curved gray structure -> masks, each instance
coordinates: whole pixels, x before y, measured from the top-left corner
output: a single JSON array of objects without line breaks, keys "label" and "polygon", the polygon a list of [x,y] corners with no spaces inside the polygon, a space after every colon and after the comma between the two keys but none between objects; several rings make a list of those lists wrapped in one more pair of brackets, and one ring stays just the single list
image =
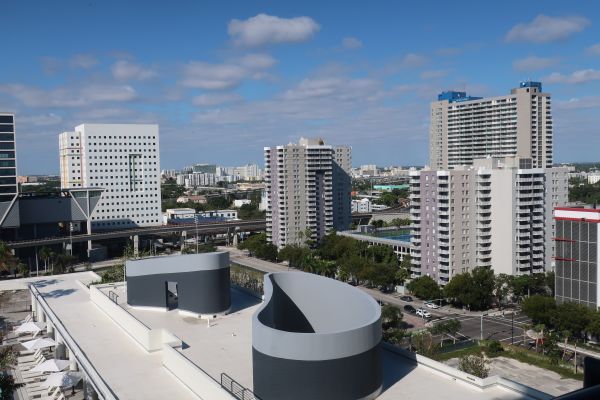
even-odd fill
[{"label": "curved gray structure", "polygon": [[168,283],[177,284],[177,306],[179,310],[199,315],[220,314],[228,311],[231,307],[229,252],[215,252],[208,253],[149,258],[137,260],[126,261],[127,295],[127,302],[130,306],[168,309],[169,295]]},{"label": "curved gray structure", "polygon": [[253,316],[252,325],[253,359],[253,392],[263,400],[288,399],[330,399],[373,399],[379,395],[382,385],[382,370],[380,350],[381,336],[381,309],[375,300],[364,292],[342,282],[316,275],[299,272],[284,272],[265,275],[264,282],[265,302]]}]

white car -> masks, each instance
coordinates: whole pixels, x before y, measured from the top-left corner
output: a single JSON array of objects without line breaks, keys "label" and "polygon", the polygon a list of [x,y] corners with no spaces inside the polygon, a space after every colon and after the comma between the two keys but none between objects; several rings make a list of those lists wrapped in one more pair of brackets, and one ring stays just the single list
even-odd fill
[{"label": "white car", "polygon": [[437,309],[440,307],[436,304],[431,302],[427,302],[426,301],[425,306],[432,309]]},{"label": "white car", "polygon": [[426,310],[421,308],[416,311],[416,315],[420,316],[424,318],[430,318],[431,316],[431,314],[427,311]]}]

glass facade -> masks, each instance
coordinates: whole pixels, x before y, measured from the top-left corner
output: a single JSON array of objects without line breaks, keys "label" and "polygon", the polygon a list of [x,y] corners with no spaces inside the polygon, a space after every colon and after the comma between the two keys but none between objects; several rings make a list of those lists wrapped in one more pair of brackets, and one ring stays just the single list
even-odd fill
[{"label": "glass facade", "polygon": [[17,193],[18,186],[16,180],[17,174],[16,169],[15,134],[14,115],[6,114],[0,114],[0,198],[0,202],[12,201]]},{"label": "glass facade", "polygon": [[564,220],[556,220],[556,244],[555,248],[556,274],[556,299],[559,304],[567,301],[579,303],[595,309],[597,305],[597,279],[598,275],[597,254],[597,223],[591,222]]}]

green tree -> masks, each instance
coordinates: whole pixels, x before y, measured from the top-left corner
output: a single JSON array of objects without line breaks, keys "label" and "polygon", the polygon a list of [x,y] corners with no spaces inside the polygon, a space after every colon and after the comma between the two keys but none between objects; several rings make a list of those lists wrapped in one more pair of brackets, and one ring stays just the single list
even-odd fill
[{"label": "green tree", "polygon": [[451,336],[454,342],[456,341],[456,336],[458,332],[459,332],[461,328],[461,324],[459,320],[455,319],[448,319],[437,323],[430,328],[429,329],[432,334],[437,335],[447,335]]},{"label": "green tree", "polygon": [[303,263],[310,254],[311,252],[309,248],[305,246],[295,245],[287,245],[279,251],[279,258],[282,260],[288,261],[288,265],[293,268],[301,268]]},{"label": "green tree", "polygon": [[417,297],[421,299],[429,300],[433,299],[437,299],[441,297],[441,291],[438,285],[431,277],[427,276],[422,276],[412,280],[406,287]]},{"label": "green tree", "polygon": [[480,378],[485,378],[489,376],[489,361],[484,356],[472,355],[467,355],[459,358],[459,362],[458,369],[462,371]]},{"label": "green tree", "polygon": [[431,358],[435,356],[438,352],[439,347],[435,343],[433,339],[432,334],[427,330],[417,332],[413,332],[410,338],[411,346],[417,353]]},{"label": "green tree", "polygon": [[118,264],[112,266],[105,271],[101,276],[101,283],[103,284],[108,283],[123,282],[125,278],[124,269],[124,264]]},{"label": "green tree", "polygon": [[494,287],[494,273],[492,269],[481,267],[476,267],[471,272],[473,283],[471,297],[471,309],[486,310],[491,307]]},{"label": "green tree", "polygon": [[494,296],[496,297],[497,301],[500,306],[509,300],[509,298],[512,292],[514,276],[502,273],[496,276],[494,280]]},{"label": "green tree", "polygon": [[445,297],[450,299],[453,304],[457,306],[469,306],[472,302],[471,295],[473,284],[472,276],[468,273],[462,273],[453,276],[451,280],[444,286],[444,293]]},{"label": "green tree", "polygon": [[12,250],[4,241],[0,241],[0,272],[11,273],[17,267],[19,262],[17,258],[13,255]]},{"label": "green tree", "polygon": [[215,197],[211,197],[207,199],[207,209],[212,210],[228,209],[229,208],[231,204],[231,200],[227,197],[219,196]]},{"label": "green tree", "polygon": [[539,295],[535,295],[525,299],[522,304],[522,310],[527,316],[531,318],[534,324],[552,325],[552,321],[556,312],[556,304],[554,298]]},{"label": "green tree", "polygon": [[38,254],[44,263],[44,271],[48,271],[48,262],[50,259],[52,255],[52,253],[51,249],[45,246],[44,246],[39,250]]},{"label": "green tree", "polygon": [[560,331],[568,331],[577,337],[581,337],[583,332],[586,330],[592,320],[592,313],[589,308],[581,304],[570,302],[566,302],[557,306],[550,317],[550,321],[551,325]]},{"label": "green tree", "polygon": [[411,219],[409,218],[395,218],[391,220],[389,224],[391,226],[401,227],[402,226],[407,226],[411,224]]},{"label": "green tree", "polygon": [[400,264],[400,266],[395,275],[395,280],[399,285],[404,285],[405,281],[411,277],[412,266],[411,261],[411,257],[409,254],[405,254],[402,261]]},{"label": "green tree", "polygon": [[593,336],[597,338],[600,337],[600,311],[596,310],[594,310],[593,312],[592,310],[590,317],[590,321],[586,329],[586,331],[590,333]]},{"label": "green tree", "polygon": [[403,315],[400,309],[394,306],[388,304],[384,304],[381,309],[381,315],[382,329],[386,330],[393,328],[397,328],[401,321],[402,321]]},{"label": "green tree", "polygon": [[382,220],[371,220],[369,224],[376,228],[381,228],[385,226],[385,222]]}]

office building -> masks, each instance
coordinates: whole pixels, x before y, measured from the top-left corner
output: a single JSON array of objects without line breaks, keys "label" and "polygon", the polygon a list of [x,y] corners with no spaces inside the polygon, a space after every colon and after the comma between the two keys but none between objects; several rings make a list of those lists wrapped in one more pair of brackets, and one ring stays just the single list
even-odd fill
[{"label": "office building", "polygon": [[299,244],[304,242],[306,230],[310,230],[312,240],[318,240],[331,231],[348,229],[351,219],[351,183],[349,174],[351,162],[351,148],[326,145],[322,139],[308,139],[302,138],[299,143],[273,147],[265,147],[265,177],[268,195],[267,218],[267,235],[269,240],[280,248],[288,244]]},{"label": "office building", "polygon": [[519,157],[532,159],[532,168],[543,168],[552,166],[553,158],[553,132],[550,94],[542,92],[542,84],[538,82],[521,82],[518,88],[512,89],[510,95],[486,98],[467,96],[466,92],[449,91],[440,94],[437,101],[431,103],[430,130],[430,167],[434,169],[447,169],[462,165],[471,165],[474,159],[489,157]]},{"label": "office building", "polygon": [[558,207],[553,211],[556,224],[555,248],[555,297],[558,304],[566,302],[575,302],[589,307],[596,310],[600,304],[600,288],[598,284],[600,280],[598,264],[600,251],[598,244],[600,221],[600,209],[590,208],[562,208]]},{"label": "office building", "polygon": [[13,114],[0,113],[0,208],[2,203],[6,203],[4,209],[15,199],[18,192],[17,177],[17,172],[15,128],[15,120]]},{"label": "office building", "polygon": [[562,167],[542,169],[531,167],[531,159],[512,158],[474,160],[474,165],[460,167],[450,170],[426,170],[411,172],[410,186],[412,242],[415,247],[412,254],[414,276],[429,275],[442,285],[448,282],[453,275],[470,271],[473,267],[482,266],[492,268],[494,272],[515,275],[537,273],[552,269],[554,224],[552,218],[552,208],[568,201],[568,170]]},{"label": "office building", "polygon": [[61,181],[62,188],[105,188],[101,199],[92,216],[92,229],[112,229],[161,225],[160,157],[159,152],[159,130],[157,125],[127,124],[83,124],[76,127],[74,131],[61,133],[59,137]]}]

